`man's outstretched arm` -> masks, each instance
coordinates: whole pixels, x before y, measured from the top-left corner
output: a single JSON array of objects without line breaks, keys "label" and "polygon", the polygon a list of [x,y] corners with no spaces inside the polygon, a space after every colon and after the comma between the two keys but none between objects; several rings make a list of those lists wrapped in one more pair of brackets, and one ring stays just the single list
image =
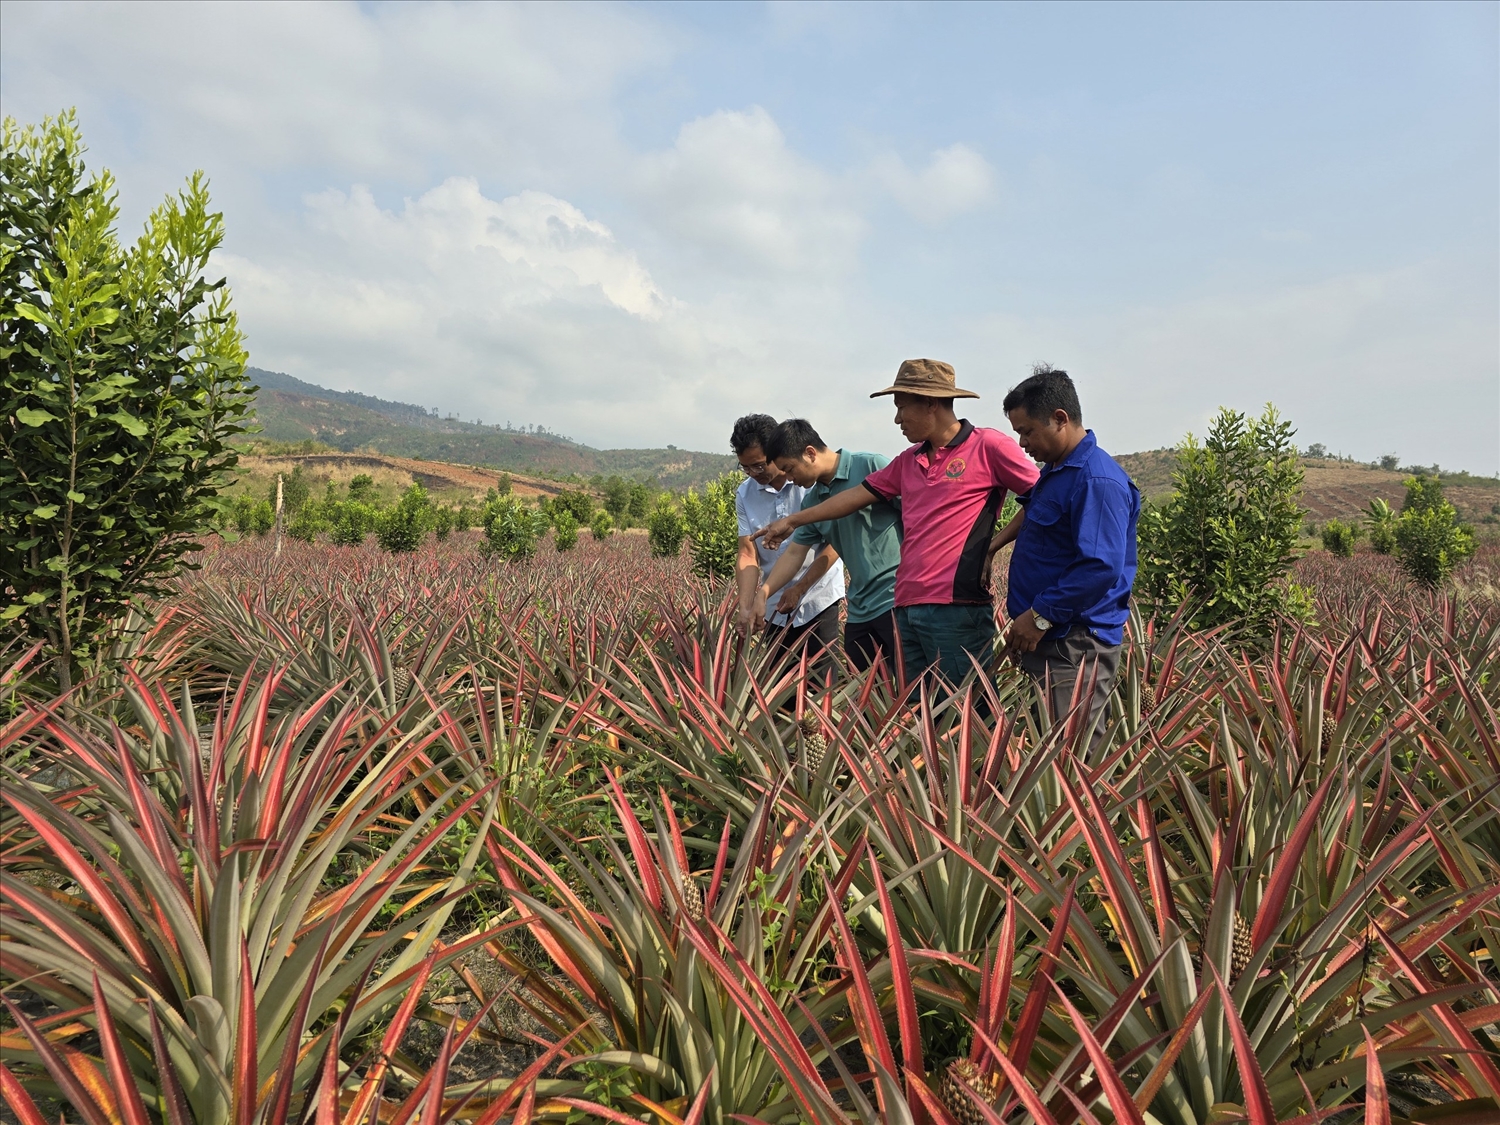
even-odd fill
[{"label": "man's outstretched arm", "polygon": [[762,539],[768,549],[774,550],[799,527],[813,523],[841,519],[870,505],[883,498],[867,487],[855,487],[847,489],[812,507],[804,509],[772,522],[753,534],[752,538]]}]

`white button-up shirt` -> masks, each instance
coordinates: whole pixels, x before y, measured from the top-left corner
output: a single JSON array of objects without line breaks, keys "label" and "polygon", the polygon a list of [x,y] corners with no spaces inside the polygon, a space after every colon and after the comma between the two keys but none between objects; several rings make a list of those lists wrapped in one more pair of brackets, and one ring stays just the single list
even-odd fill
[{"label": "white button-up shirt", "polygon": [[[745,538],[773,521],[800,510],[806,490],[788,479],[779,490],[763,485],[748,477],[737,490],[736,505],[739,535]],[[781,593],[775,593],[768,599],[765,612],[767,621],[775,625],[802,626],[845,596],[844,567],[837,562],[808,591],[789,620],[774,612]],[[775,551],[767,551],[763,540],[755,540],[755,545],[763,583],[790,540]],[[800,579],[816,557],[817,552],[809,552],[806,560],[793,581]]]}]

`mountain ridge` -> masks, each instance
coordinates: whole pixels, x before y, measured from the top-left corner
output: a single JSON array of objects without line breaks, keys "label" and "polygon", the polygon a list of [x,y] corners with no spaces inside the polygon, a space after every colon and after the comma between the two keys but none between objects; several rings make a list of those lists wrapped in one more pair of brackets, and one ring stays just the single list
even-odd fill
[{"label": "mountain ridge", "polygon": [[314,441],[344,453],[371,448],[392,456],[475,465],[552,477],[611,475],[654,479],[666,488],[698,486],[736,468],[731,455],[679,449],[597,449],[543,429],[521,430],[460,420],[420,405],[386,400],[352,391],[334,391],[283,373],[250,367],[246,373],[257,386],[255,412],[262,440],[291,443]]}]

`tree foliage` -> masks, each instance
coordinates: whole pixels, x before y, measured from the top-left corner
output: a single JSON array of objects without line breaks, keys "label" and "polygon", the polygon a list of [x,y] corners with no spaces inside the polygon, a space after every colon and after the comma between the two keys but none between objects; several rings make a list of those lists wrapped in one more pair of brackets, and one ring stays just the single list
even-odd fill
[{"label": "tree foliage", "polygon": [[1447,578],[1457,563],[1471,556],[1474,551],[1474,538],[1472,529],[1458,520],[1456,509],[1444,498],[1442,482],[1436,477],[1417,476],[1406,479],[1406,496],[1400,517],[1394,523],[1395,547],[1401,566],[1416,582],[1433,589]]},{"label": "tree foliage", "polygon": [[1348,558],[1353,555],[1356,541],[1363,535],[1363,529],[1357,524],[1347,524],[1335,518],[1328,521],[1321,531],[1320,536],[1323,548],[1338,557]]},{"label": "tree foliage", "polygon": [[680,552],[686,531],[682,516],[666,495],[660,497],[656,506],[651,512],[647,521],[648,537],[653,556],[660,558],[676,557]]},{"label": "tree foliage", "polygon": [[498,556],[508,562],[531,558],[536,552],[539,533],[538,526],[543,517],[529,509],[516,498],[509,496],[500,496],[486,505],[483,521],[485,540],[482,548],[486,554]]},{"label": "tree foliage", "polygon": [[1304,620],[1312,613],[1309,591],[1288,579],[1304,515],[1299,499],[1303,478],[1293,440],[1294,428],[1270,404],[1257,420],[1227,408],[1219,410],[1202,445],[1191,434],[1179,449],[1174,481],[1176,492],[1164,505],[1147,507],[1140,520],[1137,596],[1157,613],[1171,614],[1186,604],[1192,628],[1238,625],[1254,633],[1266,633],[1278,616]]},{"label": "tree foliage", "polygon": [[1397,514],[1384,499],[1376,498],[1370,502],[1365,510],[1372,549],[1380,554],[1389,555],[1396,551],[1395,526],[1397,519]]},{"label": "tree foliage", "polygon": [[137,597],[158,591],[197,546],[192,540],[225,505],[217,493],[237,458],[229,440],[245,430],[253,400],[244,373],[246,353],[224,283],[205,279],[210,256],[223,240],[223,215],[210,211],[207,182],[200,172],[152,213],[135,245],[124,247],[114,231],[118,211],[113,177],[106,171],[86,176],[81,138],[71,112],[35,125],[4,121],[0,157],[0,356],[4,371],[0,425],[0,558],[6,629],[46,642],[58,659],[59,679],[70,684],[74,665]]},{"label": "tree foliage", "polygon": [[380,514],[375,527],[376,534],[381,547],[389,552],[400,553],[415,551],[421,544],[431,524],[431,506],[425,489],[420,482],[414,481],[396,505]]},{"label": "tree foliage", "polygon": [[738,528],[734,496],[740,479],[737,475],[726,475],[706,486],[702,497],[694,490],[689,491],[683,503],[683,514],[693,562],[693,571],[701,577],[712,579],[729,578],[735,574],[738,549]]}]

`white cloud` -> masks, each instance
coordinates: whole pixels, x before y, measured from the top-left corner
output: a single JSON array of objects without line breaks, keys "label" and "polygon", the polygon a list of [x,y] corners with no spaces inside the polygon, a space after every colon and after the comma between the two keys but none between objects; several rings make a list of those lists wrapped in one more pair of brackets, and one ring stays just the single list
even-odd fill
[{"label": "white cloud", "polygon": [[923,223],[936,224],[983,205],[992,199],[995,191],[995,173],[983,156],[964,144],[957,143],[933,153],[926,167],[913,172],[898,155],[888,154],[875,161],[874,174],[898,202]]},{"label": "white cloud", "polygon": [[866,225],[835,178],[791,149],[777,123],[759,106],[743,111],[721,111],[684,124],[672,149],[642,157],[636,181],[642,202],[658,227],[689,243],[708,259],[730,257],[723,267],[821,274],[845,270],[852,262]]},{"label": "white cloud", "polygon": [[1494,429],[1453,424],[1453,408],[1468,418],[1497,415],[1493,310],[1440,262],[1389,270],[1344,274],[1316,282],[1245,292],[1219,292],[1168,304],[1138,304],[1069,319],[994,316],[975,324],[962,352],[970,356],[1011,356],[1015,383],[1031,361],[1044,359],[1069,370],[1078,383],[1087,421],[1107,448],[1123,451],[1173,445],[1189,430],[1202,434],[1211,415],[1222,405],[1258,413],[1269,400],[1297,427],[1301,444],[1315,441],[1365,460],[1394,448],[1413,461],[1484,466],[1494,462]]}]

